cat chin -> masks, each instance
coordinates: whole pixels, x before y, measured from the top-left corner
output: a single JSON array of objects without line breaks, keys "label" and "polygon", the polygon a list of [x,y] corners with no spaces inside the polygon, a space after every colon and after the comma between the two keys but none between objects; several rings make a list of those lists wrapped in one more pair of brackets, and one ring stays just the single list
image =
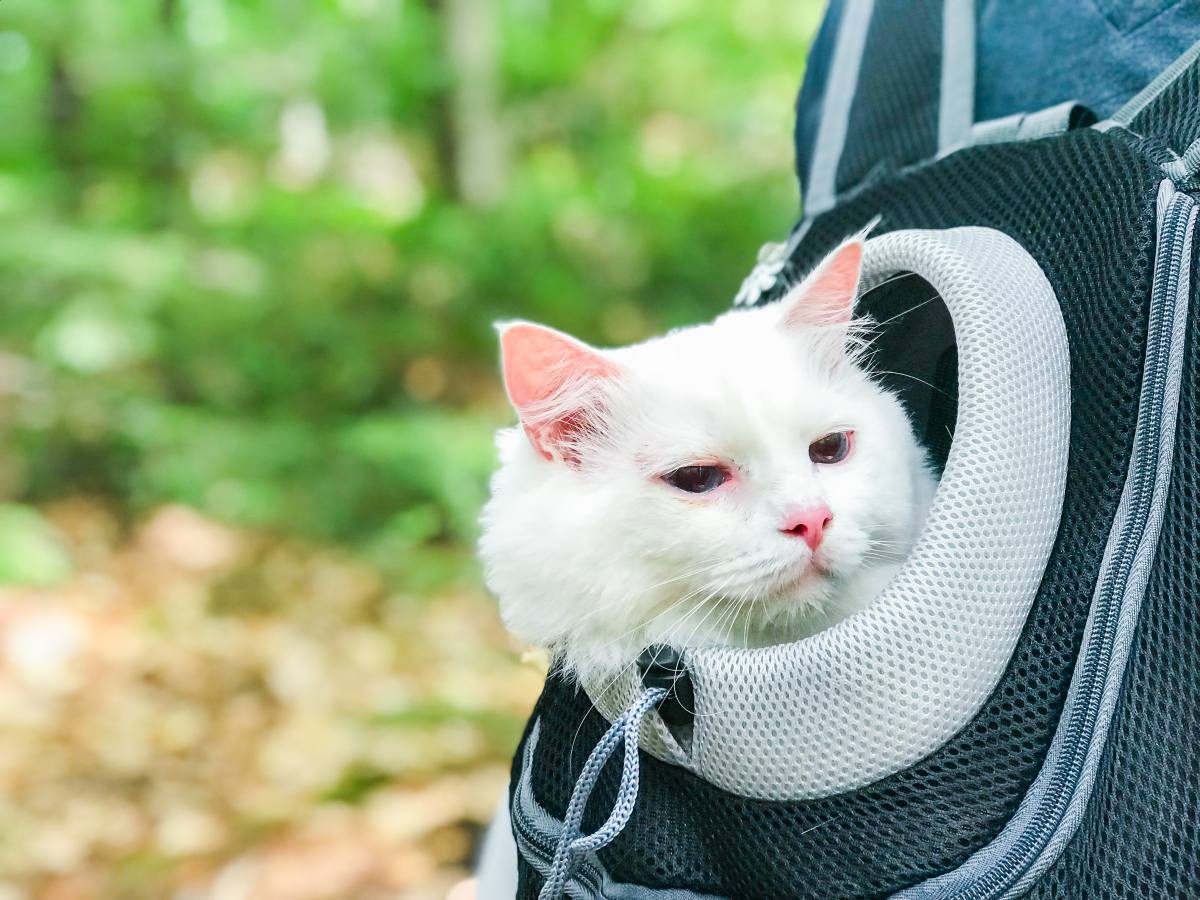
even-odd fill
[{"label": "cat chin", "polygon": [[604,637],[593,631],[579,631],[553,641],[548,648],[558,671],[568,678],[594,684],[615,680],[632,668],[645,648],[659,643],[686,649],[705,648],[755,649],[802,640],[829,628],[867,607],[885,584],[893,577],[900,564],[895,562],[862,569],[845,577],[821,578],[805,591],[761,596],[740,606],[754,613],[752,618],[723,618],[720,612],[714,613],[710,627],[698,626],[684,616],[673,622],[652,621],[649,626],[612,637]]}]

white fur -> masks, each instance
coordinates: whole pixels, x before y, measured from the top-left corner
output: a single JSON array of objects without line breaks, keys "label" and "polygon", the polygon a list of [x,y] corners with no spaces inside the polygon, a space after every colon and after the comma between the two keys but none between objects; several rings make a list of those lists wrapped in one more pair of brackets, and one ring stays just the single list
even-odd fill
[{"label": "white fur", "polygon": [[[527,642],[550,648],[569,672],[602,674],[626,666],[649,644],[756,646],[801,639],[866,606],[893,575],[918,534],[936,485],[901,405],[843,351],[844,326],[831,342],[829,327],[784,325],[785,302],[762,308],[729,312],[709,324],[690,327],[641,344],[600,352],[619,367],[621,375],[588,384],[598,423],[577,441],[578,466],[537,453],[520,427],[499,431],[500,468],[494,476],[479,548],[488,585],[498,598],[505,623]],[[834,514],[818,553],[828,576],[812,571],[806,542],[780,532],[786,508],[826,503]],[[711,494],[687,495],[662,481],[662,473],[711,458],[732,462],[737,482]],[[809,461],[808,444],[825,433],[848,429],[855,431],[854,450],[843,463],[821,466]],[[580,385],[573,384],[570,402],[580,402]]]}]

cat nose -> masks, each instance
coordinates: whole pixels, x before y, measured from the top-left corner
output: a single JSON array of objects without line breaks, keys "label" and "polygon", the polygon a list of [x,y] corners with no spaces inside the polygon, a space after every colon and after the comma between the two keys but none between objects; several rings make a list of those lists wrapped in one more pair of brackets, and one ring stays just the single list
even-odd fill
[{"label": "cat nose", "polygon": [[829,527],[833,519],[832,513],[827,505],[823,504],[790,513],[786,518],[780,530],[783,534],[802,538],[811,550],[815,551],[822,541],[824,530]]}]

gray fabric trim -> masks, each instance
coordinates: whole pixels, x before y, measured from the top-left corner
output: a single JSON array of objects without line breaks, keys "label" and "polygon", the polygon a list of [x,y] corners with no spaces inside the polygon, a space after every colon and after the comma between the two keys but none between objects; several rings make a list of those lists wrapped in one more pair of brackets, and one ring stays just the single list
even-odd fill
[{"label": "gray fabric trim", "polygon": [[[1134,562],[1122,591],[1117,630],[1105,679],[1094,733],[1078,780],[1064,816],[1034,862],[1002,896],[1018,897],[1056,861],[1079,827],[1089,802],[1115,709],[1157,547],[1172,470],[1175,430],[1187,324],[1190,250],[1178,285],[1169,341],[1167,375],[1164,390],[1150,512],[1136,550]],[[1012,819],[992,842],[975,853],[960,868],[895,894],[905,900],[941,900],[957,896],[972,887],[1001,861],[1040,812],[1063,749],[1064,729],[1072,706],[1084,701],[1074,691],[1079,679],[1073,679],[1059,727],[1041,770]],[[1106,591],[1113,575],[1111,558],[1124,533],[1130,528],[1130,499],[1136,475],[1147,462],[1136,455],[1131,459],[1117,514],[1110,532],[1093,601]],[[1159,224],[1175,187],[1165,180],[1159,194]],[[1190,248],[1196,213],[1193,207],[1185,244]],[[1093,629],[1093,619],[1090,615],[1081,646],[1086,646]],[[1086,661],[1082,652],[1076,664],[1076,676]],[[1141,432],[1148,426],[1140,420],[1135,428]]]},{"label": "gray fabric trim", "polygon": [[1129,127],[1133,120],[1139,114],[1200,58],[1200,40],[1190,47],[1165,69],[1142,90],[1112,115],[1111,119],[1101,123],[1105,130],[1115,124],[1124,127]]},{"label": "gray fabric trim", "polygon": [[943,9],[942,32],[942,66],[939,101],[938,139],[937,145],[939,150],[960,144],[969,137],[974,117],[975,63],[975,35],[974,0],[945,0]]},{"label": "gray fabric trim", "polygon": [[814,151],[808,179],[808,195],[803,198],[805,216],[809,217],[833,206],[836,199],[836,175],[848,129],[850,112],[857,86],[867,36],[874,8],[874,0],[847,0],[839,26],[830,77],[822,101],[822,112],[814,143]]},{"label": "gray fabric trim", "polygon": [[957,144],[945,148],[939,155],[944,156],[964,147],[1013,141],[1027,141],[1063,133],[1069,130],[1072,115],[1079,106],[1078,101],[1071,100],[1031,113],[1018,113],[972,125],[964,139]]},{"label": "gray fabric trim", "polygon": [[[514,823],[513,832],[518,850],[527,863],[545,877],[550,871],[549,858],[562,830],[562,822],[555,818],[540,805],[534,795],[531,783],[534,756],[540,735],[540,719],[532,727],[522,755],[521,775],[514,790],[511,810]],[[567,895],[578,900],[720,900],[715,897],[682,889],[656,889],[619,882],[612,879],[594,851],[581,855],[574,877],[564,887]],[[530,841],[529,832],[533,834],[535,840]]]},{"label": "gray fabric trim", "polygon": [[1200,170],[1200,139],[1196,139],[1184,152],[1180,157],[1163,166],[1163,170],[1172,180],[1179,182],[1189,179]]},{"label": "gray fabric trim", "polygon": [[1015,139],[1027,114],[1023,113],[1015,113],[1011,115],[974,124],[964,142],[958,146],[947,148],[947,153],[965,146],[1005,142]]},{"label": "gray fabric trim", "polygon": [[1080,105],[1078,101],[1070,100],[1033,113],[1025,114],[1020,121],[1015,138],[1020,141],[1032,140],[1063,133],[1069,130],[1072,116]]}]

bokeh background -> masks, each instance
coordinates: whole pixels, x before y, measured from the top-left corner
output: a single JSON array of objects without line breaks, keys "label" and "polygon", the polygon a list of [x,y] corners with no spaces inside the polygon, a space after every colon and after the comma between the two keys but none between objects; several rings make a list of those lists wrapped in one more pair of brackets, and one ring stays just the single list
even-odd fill
[{"label": "bokeh background", "polygon": [[541,682],[542,666],[504,636],[470,553],[492,459],[491,432],[510,418],[496,376],[493,319],[533,317],[602,344],[622,343],[714,314],[728,303],[761,242],[783,236],[798,210],[789,149],[793,99],[820,11],[817,0],[125,0],[0,1],[0,839],[0,900],[438,897],[467,872],[480,831],[505,783],[508,758]]}]

